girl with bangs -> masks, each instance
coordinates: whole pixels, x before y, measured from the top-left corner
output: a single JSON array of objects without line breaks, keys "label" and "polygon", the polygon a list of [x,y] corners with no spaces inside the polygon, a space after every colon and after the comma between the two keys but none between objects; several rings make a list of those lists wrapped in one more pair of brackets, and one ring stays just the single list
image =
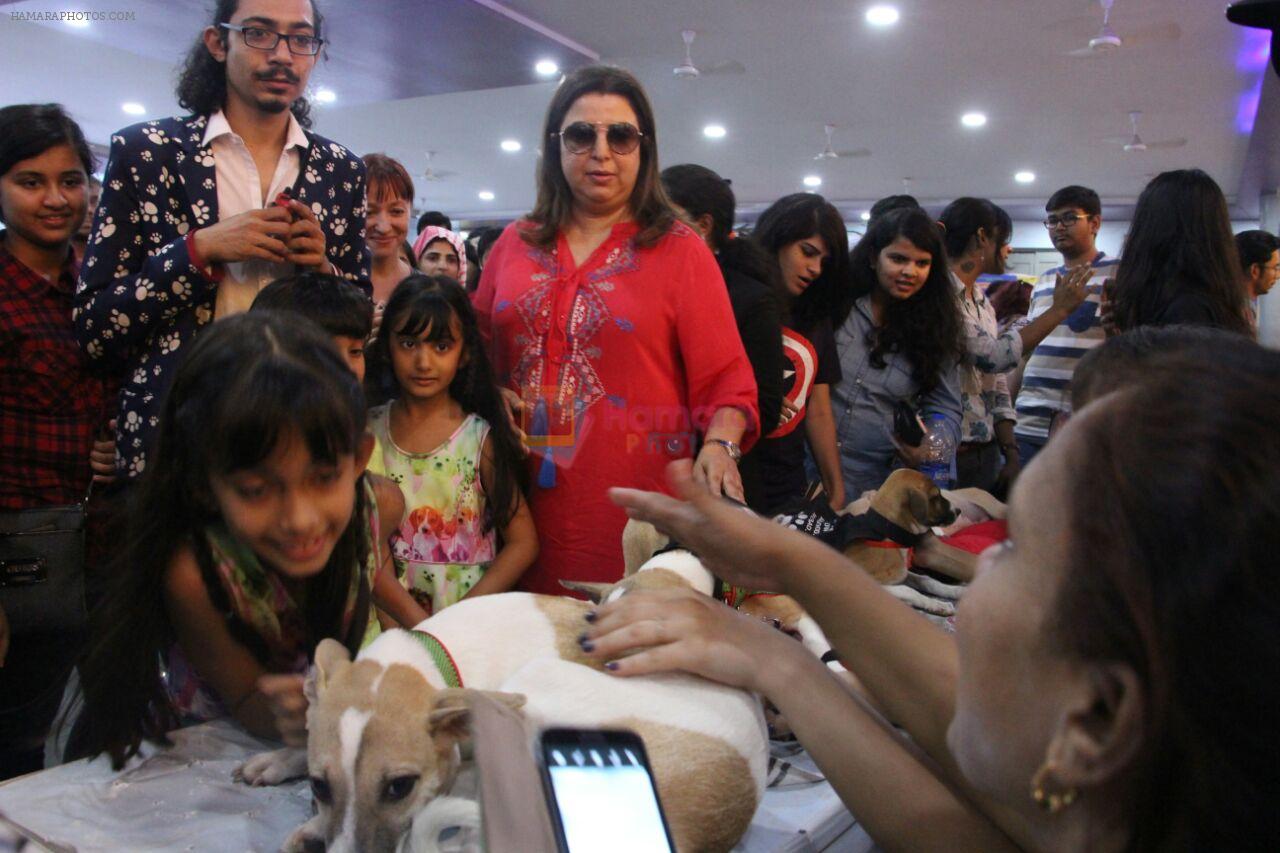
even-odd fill
[{"label": "girl with bangs", "polygon": [[370,398],[393,400],[370,411],[369,424],[376,443],[369,470],[388,477],[400,485],[408,510],[391,545],[401,580],[421,606],[434,613],[466,597],[509,591],[538,555],[538,540],[523,492],[524,465],[520,442],[508,418],[481,341],[475,314],[463,288],[451,277],[414,274],[400,283],[388,302],[384,322],[373,345]]},{"label": "girl with bangs", "polygon": [[109,752],[116,768],[137,751],[143,739],[161,740],[178,725],[230,714],[251,733],[299,746],[306,742],[303,674],[320,639],[337,638],[354,655],[375,625],[373,606],[410,628],[426,615],[393,579],[386,539],[404,510],[398,489],[363,474],[374,443],[365,431],[365,400],[357,382],[328,337],[310,324],[264,310],[224,319],[199,340],[178,372],[163,411],[156,451],[129,506],[129,535],[119,563],[118,582],[96,617],[92,648],[81,668],[85,709],[72,737],[71,754]]}]

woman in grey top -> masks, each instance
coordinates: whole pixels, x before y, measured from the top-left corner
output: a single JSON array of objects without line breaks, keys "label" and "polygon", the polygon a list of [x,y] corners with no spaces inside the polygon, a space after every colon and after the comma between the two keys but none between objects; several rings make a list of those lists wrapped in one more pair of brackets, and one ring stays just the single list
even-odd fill
[{"label": "woman in grey top", "polygon": [[957,364],[962,348],[961,323],[948,272],[940,227],[921,209],[896,210],[872,222],[850,257],[851,288],[839,305],[836,339],[843,379],[831,390],[845,491],[851,501],[867,490],[877,488],[895,466],[918,467],[924,460],[923,448],[908,447],[894,438],[893,411],[898,402],[905,402],[925,417],[941,414],[943,427],[958,445],[961,411]]}]

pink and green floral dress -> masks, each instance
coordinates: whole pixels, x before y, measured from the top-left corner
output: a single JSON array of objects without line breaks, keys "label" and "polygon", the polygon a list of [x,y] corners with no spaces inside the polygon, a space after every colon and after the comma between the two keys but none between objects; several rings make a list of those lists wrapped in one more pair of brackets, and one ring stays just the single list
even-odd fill
[{"label": "pink and green floral dress", "polygon": [[394,480],[404,493],[406,512],[397,534],[392,537],[392,552],[398,576],[415,600],[432,613],[457,602],[476,584],[492,562],[496,552],[496,536],[493,530],[484,531],[489,511],[479,471],[482,448],[490,428],[484,419],[471,413],[445,442],[428,453],[409,453],[396,445],[390,434],[390,403],[370,411],[370,427],[376,443],[368,470]]}]

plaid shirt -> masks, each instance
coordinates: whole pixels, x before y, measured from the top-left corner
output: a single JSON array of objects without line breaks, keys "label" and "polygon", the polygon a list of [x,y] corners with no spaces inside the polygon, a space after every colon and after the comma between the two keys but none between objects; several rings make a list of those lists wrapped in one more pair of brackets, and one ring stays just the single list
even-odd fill
[{"label": "plaid shirt", "polygon": [[71,256],[57,282],[51,283],[12,255],[5,247],[0,231],[0,508],[13,509],[70,504],[82,500],[90,478],[89,458],[95,430],[106,421],[107,401],[104,383],[89,374],[89,361],[76,339],[71,319],[72,301],[78,269]]}]

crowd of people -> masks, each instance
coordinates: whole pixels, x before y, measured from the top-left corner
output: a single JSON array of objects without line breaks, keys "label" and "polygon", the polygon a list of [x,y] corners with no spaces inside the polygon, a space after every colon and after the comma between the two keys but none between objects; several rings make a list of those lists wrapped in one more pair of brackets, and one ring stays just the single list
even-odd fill
[{"label": "crowd of people", "polygon": [[[415,187],[403,164],[380,152],[359,157],[313,131],[304,92],[326,32],[311,1],[221,0],[182,68],[177,99],[190,113],[117,131],[96,198],[94,158],[78,125],[56,104],[0,108],[0,507],[10,518],[39,508],[87,505],[87,616],[76,631],[0,622],[0,779],[37,769],[72,668],[80,682],[67,757],[108,753],[117,765],[176,726],[228,714],[255,735],[305,741],[304,671],[319,639],[336,637],[354,653],[385,627],[409,627],[464,598],[517,589],[561,596],[561,581],[614,582],[622,576],[622,530],[629,516],[651,520],[693,549],[727,583],[791,594],[822,626],[867,696],[851,696],[797,643],[704,597],[639,592],[591,613],[590,644],[620,677],[676,668],[761,692],[779,707],[863,825],[887,847],[1074,849],[1245,849],[1277,834],[1267,803],[1276,749],[1265,728],[1275,697],[1279,488],[1280,356],[1256,343],[1257,305],[1280,271],[1280,240],[1262,230],[1233,235],[1223,191],[1199,169],[1161,173],[1143,190],[1119,259],[1097,250],[1103,204],[1094,189],[1067,185],[1047,199],[1044,224],[1063,262],[1022,295],[984,285],[1003,272],[1015,237],[1009,213],[980,196],[958,198],[934,216],[908,195],[881,200],[855,246],[838,208],[814,192],[787,195],[739,230],[730,182],[701,164],[658,167],[658,119],[638,79],[618,67],[582,67],[560,82],[547,109],[533,210],[507,227],[462,234],[436,210],[412,222]],[[952,635],[923,622],[826,546],[763,520],[818,496],[838,512],[900,467],[937,469],[936,447],[950,447],[940,484],[1012,496],[1009,542],[985,556]],[[885,717],[909,734],[916,753],[882,723]]]}]

